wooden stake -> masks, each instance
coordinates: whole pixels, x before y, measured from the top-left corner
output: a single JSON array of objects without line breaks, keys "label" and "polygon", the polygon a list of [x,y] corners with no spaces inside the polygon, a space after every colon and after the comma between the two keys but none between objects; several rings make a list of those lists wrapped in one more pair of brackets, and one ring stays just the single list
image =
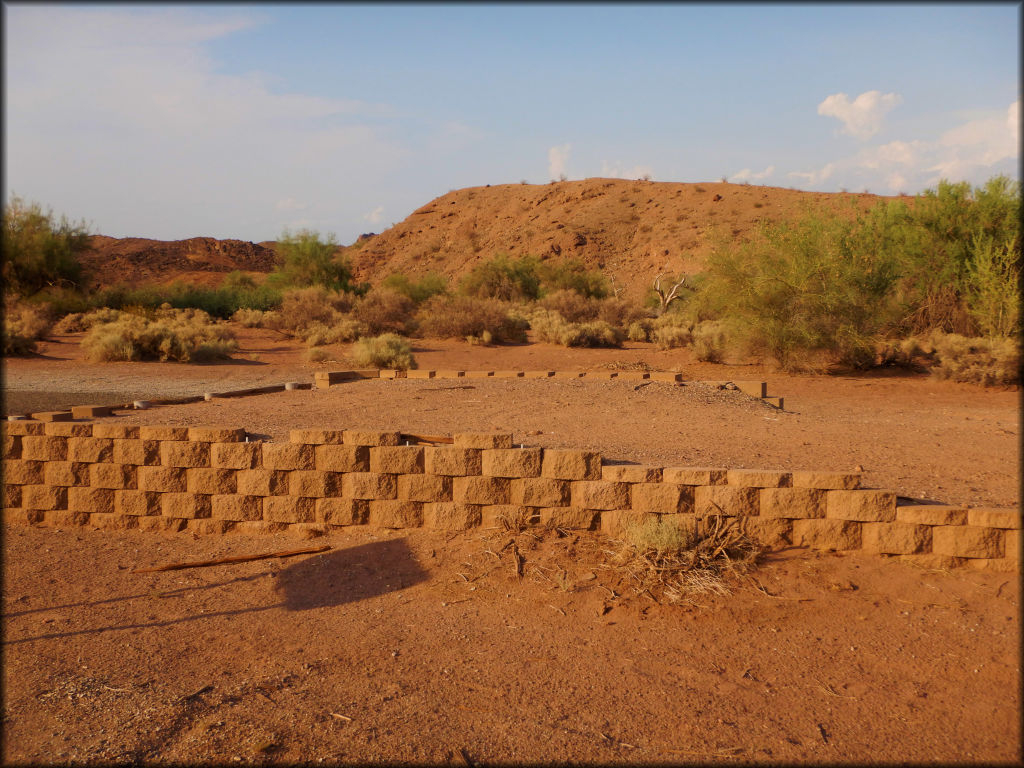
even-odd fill
[{"label": "wooden stake", "polygon": [[131,573],[145,573],[195,568],[273,558],[282,558],[305,554],[311,554],[324,552],[333,548],[330,544],[319,547],[244,556],[230,557],[214,560],[183,563],[175,563],[152,567],[132,570]]}]

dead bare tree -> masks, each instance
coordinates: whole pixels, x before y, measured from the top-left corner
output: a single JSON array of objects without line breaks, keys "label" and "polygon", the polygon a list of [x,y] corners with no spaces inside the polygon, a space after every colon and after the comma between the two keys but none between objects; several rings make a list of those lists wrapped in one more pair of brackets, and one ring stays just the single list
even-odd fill
[{"label": "dead bare tree", "polygon": [[684,274],[681,279],[673,285],[667,295],[664,288],[661,285],[661,279],[664,273],[659,273],[656,277],[654,283],[654,291],[658,295],[660,303],[659,314],[663,314],[668,308],[671,302],[678,300],[682,298],[679,292],[680,288],[693,289],[689,286],[684,285],[687,278]]}]

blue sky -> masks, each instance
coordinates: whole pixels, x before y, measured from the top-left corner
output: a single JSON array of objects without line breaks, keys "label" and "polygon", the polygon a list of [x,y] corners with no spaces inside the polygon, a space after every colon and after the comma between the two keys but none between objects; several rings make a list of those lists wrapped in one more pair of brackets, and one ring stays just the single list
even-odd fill
[{"label": "blue sky", "polygon": [[204,235],[257,241],[276,238],[284,229],[312,228],[349,244],[362,232],[381,231],[438,195],[465,186],[601,176],[688,182],[728,180],[820,191],[918,192],[944,178],[980,183],[996,173],[1019,174],[1020,5],[912,4],[391,5],[315,4],[53,5],[5,3],[4,194],[41,202],[103,234],[174,239]]}]

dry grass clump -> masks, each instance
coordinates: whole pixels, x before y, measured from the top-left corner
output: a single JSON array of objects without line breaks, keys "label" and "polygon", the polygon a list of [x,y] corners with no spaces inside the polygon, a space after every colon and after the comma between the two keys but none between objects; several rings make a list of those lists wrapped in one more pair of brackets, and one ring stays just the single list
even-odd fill
[{"label": "dry grass clump", "polygon": [[621,347],[625,334],[622,330],[602,320],[580,323],[569,322],[558,312],[538,307],[530,316],[530,325],[539,341],[570,347]]},{"label": "dry grass clump", "polygon": [[763,549],[746,535],[738,519],[714,514],[688,522],[675,522],[670,516],[652,519],[627,527],[621,539],[619,551],[610,553],[615,566],[625,571],[637,594],[647,593],[658,599],[663,598],[672,603],[688,601],[692,596],[704,593],[728,594],[727,578],[747,572],[754,564]]},{"label": "dry grass clump", "polygon": [[117,320],[121,314],[118,310],[107,307],[102,307],[85,313],[70,313],[59,320],[53,327],[53,332],[63,334],[83,332],[87,331],[96,325]]},{"label": "dry grass clump", "polygon": [[393,333],[408,335],[415,329],[414,315],[417,304],[408,296],[396,290],[387,288],[378,288],[369,292],[354,307],[353,316],[367,327],[371,334]]},{"label": "dry grass clump", "polygon": [[160,309],[151,318],[129,313],[120,313],[116,320],[96,324],[88,331],[82,341],[82,347],[88,360],[95,362],[151,360],[189,362],[202,362],[229,357],[238,347],[233,334],[223,326],[211,322],[209,315],[201,310],[182,310]]},{"label": "dry grass clump", "polygon": [[359,339],[352,347],[350,354],[354,364],[359,367],[369,367],[407,370],[417,367],[409,341],[393,333],[387,333],[376,337],[368,337]]},{"label": "dry grass clump", "polygon": [[714,363],[720,363],[724,359],[727,340],[725,324],[720,321],[704,321],[696,325],[691,332],[694,353],[699,361]]},{"label": "dry grass clump", "polygon": [[280,309],[275,312],[266,312],[262,318],[263,326],[295,335],[311,324],[318,322],[331,327],[351,312],[355,302],[355,294],[328,290],[321,285],[284,291]]},{"label": "dry grass clump", "polygon": [[424,302],[417,315],[418,333],[426,338],[472,338],[475,343],[506,342],[525,342],[525,331],[528,326],[524,319],[515,314],[506,303],[495,299],[484,299],[467,296],[455,295],[451,296],[435,296]]},{"label": "dry grass clump", "polygon": [[579,323],[591,321],[598,319],[600,312],[600,302],[596,299],[585,297],[573,290],[564,289],[552,292],[537,302],[537,306],[549,311],[556,312],[570,323]]},{"label": "dry grass clump", "polygon": [[268,315],[277,316],[277,313],[269,312],[262,310],[246,308],[241,308],[232,313],[231,320],[246,328],[258,328],[265,327],[264,322]]},{"label": "dry grass clump", "polygon": [[937,363],[931,370],[932,375],[938,378],[962,382],[978,383],[987,386],[1008,385],[1020,382],[1020,351],[1016,340],[1012,338],[969,338],[955,334],[935,333],[930,340]]},{"label": "dry grass clump", "polygon": [[47,308],[27,303],[9,295],[4,302],[3,335],[3,356],[28,355],[35,351],[35,342],[44,338],[51,331],[51,322]]},{"label": "dry grass clump", "polygon": [[298,335],[309,347],[314,347],[339,343],[348,343],[372,334],[367,325],[351,317],[341,317],[335,324],[328,326],[319,322],[315,322],[305,327]]}]

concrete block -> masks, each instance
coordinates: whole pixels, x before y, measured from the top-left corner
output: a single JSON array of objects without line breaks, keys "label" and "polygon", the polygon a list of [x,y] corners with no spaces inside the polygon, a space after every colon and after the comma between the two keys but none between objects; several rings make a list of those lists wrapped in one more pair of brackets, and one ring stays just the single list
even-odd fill
[{"label": "concrete block", "polygon": [[600,527],[601,516],[599,512],[570,506],[563,507],[543,507],[539,509],[539,520],[541,525],[553,528],[596,530]]},{"label": "concrete block", "polygon": [[600,513],[600,528],[601,532],[613,538],[622,538],[630,528],[658,521],[658,516],[650,513],[631,510],[611,510]]},{"label": "concrete block", "polygon": [[787,471],[759,470],[745,469],[729,469],[726,474],[726,481],[728,485],[740,487],[770,488],[789,487],[791,483],[791,473]]},{"label": "concrete block", "polygon": [[46,462],[42,461],[20,460],[4,460],[3,465],[3,481],[5,485],[18,485],[41,484],[46,483],[44,469]]},{"label": "concrete block", "polygon": [[510,486],[510,503],[531,507],[559,507],[568,506],[570,497],[570,486],[568,481],[559,480],[548,478],[511,479]]},{"label": "concrete block", "polygon": [[895,520],[896,510],[896,494],[888,491],[876,490],[828,490],[827,494],[826,507],[826,516],[830,518],[868,522],[891,522]]},{"label": "concrete block", "polygon": [[114,513],[90,513],[89,518],[89,525],[94,528],[101,530],[130,530],[139,528],[139,518],[134,516],[125,516]]},{"label": "concrete block", "polygon": [[827,491],[813,488],[765,488],[759,490],[759,514],[763,517],[787,519],[815,519],[824,518],[826,514],[826,497]]},{"label": "concrete block", "polygon": [[7,435],[28,436],[41,436],[45,434],[45,424],[36,421],[22,420],[17,420],[13,421],[2,421],[2,430],[3,434]]},{"label": "concrete block", "polygon": [[314,374],[314,382],[317,389],[325,388],[337,383],[356,380],[378,378],[380,372],[376,369],[358,369],[360,370],[340,371],[319,371]]},{"label": "concrete block", "polygon": [[656,372],[651,372],[650,377],[652,381],[671,383],[678,383],[682,382],[683,378],[681,373],[664,372],[660,371]]},{"label": "concrete block", "polygon": [[238,470],[236,476],[236,492],[243,495],[264,496],[288,495],[288,472],[278,470],[252,469],[250,470]]},{"label": "concrete block", "polygon": [[2,519],[5,524],[22,525],[31,525],[39,523],[43,520],[43,512],[38,510],[28,510],[17,507],[4,507],[2,511]]},{"label": "concrete block", "polygon": [[194,442],[221,443],[241,443],[245,441],[246,437],[246,431],[241,428],[219,427],[196,427],[188,427],[188,440]]},{"label": "concrete block", "polygon": [[436,377],[436,371],[432,370],[418,370],[415,369],[407,371],[407,379],[431,379]]},{"label": "concrete block", "polygon": [[539,477],[541,470],[542,452],[541,448],[507,448],[483,449],[481,460],[481,473],[486,476],[510,478],[518,478]]},{"label": "concrete block", "polygon": [[21,459],[21,436],[13,435],[3,435],[3,459]]},{"label": "concrete block", "polygon": [[369,508],[369,501],[344,498],[318,498],[315,503],[315,522],[339,526],[358,525],[365,524],[368,518]]},{"label": "concrete block", "polygon": [[262,520],[256,520],[254,521],[245,521],[235,522],[233,530],[236,533],[254,535],[269,535],[287,532],[289,528],[289,524],[285,523],[280,523]]},{"label": "concrete block", "polygon": [[594,380],[609,380],[618,378],[620,372],[614,371],[603,370],[601,371],[586,371],[584,378]]},{"label": "concrete block", "polygon": [[575,481],[570,483],[570,506],[593,510],[601,510],[630,509],[630,485],[626,483],[605,482],[597,479],[597,481]]},{"label": "concrete block", "polygon": [[64,437],[93,437],[93,426],[91,423],[69,422],[50,422],[44,424],[44,435]]},{"label": "concrete block", "polygon": [[896,521],[911,524],[936,525],[966,525],[968,521],[968,515],[966,507],[932,504],[922,505],[903,505],[896,508]]},{"label": "concrete block", "polygon": [[663,482],[696,486],[726,485],[727,481],[727,470],[719,468],[689,467],[671,467],[663,469]]},{"label": "concrete block", "polygon": [[194,468],[207,467],[211,466],[210,444],[203,442],[179,441],[161,441],[160,446],[161,465],[171,467]]},{"label": "concrete block", "polygon": [[96,438],[121,439],[139,439],[139,425],[132,425],[109,423],[97,423],[93,425],[92,436]]},{"label": "concrete block", "polygon": [[967,512],[968,517],[967,524],[971,526],[1019,530],[1021,526],[1021,514],[1019,508],[970,508]]},{"label": "concrete block", "polygon": [[71,408],[72,417],[75,419],[91,419],[107,417],[113,415],[113,407],[100,405],[78,405]]},{"label": "concrete block", "polygon": [[263,519],[272,522],[290,523],[309,522],[315,522],[315,499],[309,498],[286,496],[269,496],[263,498]]},{"label": "concrete block", "polygon": [[1005,546],[1005,557],[1018,562],[1021,560],[1021,532],[1018,530],[1006,530],[1004,534]]},{"label": "concrete block", "polygon": [[585,372],[581,371],[555,371],[553,378],[560,379],[577,379],[585,377]]},{"label": "concrete block", "polygon": [[163,493],[161,497],[161,514],[166,517],[183,518],[208,518],[211,514],[211,495],[184,493]]},{"label": "concrete block", "polygon": [[141,516],[160,515],[161,509],[160,494],[156,492],[132,490],[114,490],[114,513],[120,515]]},{"label": "concrete block", "polygon": [[40,485],[23,485],[21,488],[22,504],[24,508],[38,510],[51,510],[66,509],[68,505],[68,488],[60,486]]},{"label": "concrete block", "polygon": [[524,371],[524,378],[533,379],[544,379],[553,377],[555,373],[554,371]]},{"label": "concrete block", "polygon": [[93,463],[100,462],[113,462],[113,440],[107,438],[72,437],[67,439],[67,458],[71,461],[89,462]]},{"label": "concrete block", "polygon": [[188,468],[186,472],[186,489],[188,493],[205,494],[233,494],[237,492],[236,470],[226,469],[202,468]]},{"label": "concrete block", "polygon": [[502,371],[495,371],[492,376],[497,379],[522,378],[526,375],[524,371],[513,371],[506,370]]},{"label": "concrete block", "polygon": [[190,533],[203,536],[208,535],[222,535],[233,530],[235,523],[231,521],[215,519],[190,519],[186,521],[185,530]]},{"label": "concrete block", "polygon": [[390,379],[405,378],[405,370],[401,371],[396,369],[380,369],[378,372],[378,377],[382,379]]},{"label": "concrete block", "polygon": [[1004,531],[1000,529],[969,526],[932,526],[932,552],[936,554],[968,558],[1001,558],[1005,556]]},{"label": "concrete block", "polygon": [[663,468],[631,464],[623,464],[609,465],[602,465],[602,480],[610,482],[649,483],[662,483]]},{"label": "concrete block", "polygon": [[323,498],[341,495],[342,481],[343,474],[339,473],[310,470],[289,471],[289,495],[298,497],[317,498]]},{"label": "concrete block", "polygon": [[187,524],[187,520],[183,518],[172,518],[160,516],[149,516],[145,517],[138,517],[138,529],[141,531],[167,533],[179,532],[185,529]]},{"label": "concrete block", "polygon": [[3,508],[20,508],[22,505],[22,497],[21,490],[22,486],[18,485],[3,484]]},{"label": "concrete block", "polygon": [[28,435],[21,438],[21,460],[44,461],[68,461],[67,449],[68,439],[61,437]]},{"label": "concrete block", "polygon": [[867,552],[878,554],[920,554],[931,552],[932,526],[895,522],[865,522],[862,526],[862,549]]},{"label": "concrete block", "polygon": [[539,515],[536,509],[514,504],[505,504],[501,505],[485,505],[480,508],[480,525],[484,528],[496,528],[504,530],[518,531],[539,523]]},{"label": "concrete block", "polygon": [[263,509],[263,500],[259,497],[231,493],[229,494],[215,494],[211,496],[211,518],[219,520],[238,521],[252,521],[262,519]]},{"label": "concrete block", "polygon": [[620,381],[645,381],[650,380],[651,376],[650,372],[640,371],[619,371],[617,378]]},{"label": "concrete block", "polygon": [[395,431],[354,430],[350,429],[345,429],[343,439],[345,445],[366,446],[370,447],[379,446],[396,446],[401,445],[400,433]]},{"label": "concrete block", "polygon": [[636,483],[631,486],[632,511],[640,513],[668,514],[689,513],[693,511],[694,496],[692,487],[666,483]]},{"label": "concrete block", "polygon": [[263,469],[284,471],[291,470],[313,470],[315,466],[315,455],[313,446],[309,445],[285,443],[261,443],[261,461]]},{"label": "concrete block", "polygon": [[67,508],[74,511],[93,513],[111,513],[115,512],[114,503],[114,490],[105,488],[77,487],[68,488]]},{"label": "concrete block", "polygon": [[171,492],[183,493],[187,491],[187,481],[185,469],[173,467],[150,467],[145,466],[137,468],[137,489],[144,491]]},{"label": "concrete block", "polygon": [[861,547],[861,523],[849,520],[824,518],[826,519],[793,520],[793,545],[820,550],[855,550]]},{"label": "concrete block", "polygon": [[71,421],[73,417],[69,409],[66,411],[53,411],[32,413],[31,418],[40,422],[52,422]]},{"label": "concrete block", "polygon": [[760,399],[767,397],[767,383],[762,381],[734,381],[733,383],[738,390],[751,397]]},{"label": "concrete block", "polygon": [[128,438],[122,439],[113,437],[112,463],[129,464],[140,466],[148,465],[149,466],[158,465],[160,461],[159,441]]},{"label": "concrete block", "polygon": [[475,449],[457,448],[453,446],[427,446],[424,451],[426,474],[457,476],[480,475],[482,466],[481,450]]},{"label": "concrete block", "polygon": [[367,472],[363,473],[347,473],[342,476],[342,496],[355,499],[375,499],[380,500],[397,498],[397,484],[395,475]]},{"label": "concrete block", "polygon": [[494,376],[494,371],[466,371],[466,378],[490,378]]},{"label": "concrete block", "polygon": [[324,444],[314,446],[315,466],[317,470],[337,472],[364,472],[369,470],[369,449],[365,446]]},{"label": "concrete block", "polygon": [[411,474],[422,473],[424,468],[424,451],[422,446],[379,446],[369,448],[370,464],[370,471],[378,473],[403,474]]},{"label": "concrete block", "polygon": [[902,555],[894,556],[897,561],[914,567],[931,570],[949,570],[962,567],[966,563],[966,559],[931,553],[926,554]]},{"label": "concrete block", "polygon": [[773,518],[758,516],[741,518],[742,527],[747,536],[763,546],[770,548],[782,547],[792,544],[793,520],[777,517]]},{"label": "concrete block", "polygon": [[998,573],[1014,573],[1018,571],[1020,566],[1018,561],[1014,559],[1002,558],[994,558],[990,559],[986,558],[978,559],[968,558],[965,564],[967,568]]},{"label": "concrete block", "polygon": [[511,449],[513,445],[513,435],[509,433],[456,433],[453,437],[453,447],[467,449]]},{"label": "concrete block", "polygon": [[424,505],[418,502],[398,500],[371,500],[367,503],[369,507],[368,518],[368,524],[375,527],[396,529],[422,527],[424,520]]},{"label": "concrete block", "polygon": [[784,398],[780,396],[766,396],[761,401],[776,408],[780,410],[784,410]]},{"label": "concrete block", "polygon": [[453,500],[452,477],[446,476],[419,474],[397,475],[397,499],[421,502],[444,502]]},{"label": "concrete block", "polygon": [[554,449],[544,449],[543,454],[541,475],[546,478],[568,480],[600,480],[602,473],[602,459],[599,453],[586,451]]},{"label": "concrete block", "polygon": [[446,502],[436,502],[423,504],[423,527],[439,530],[456,531],[466,530],[481,525],[482,514],[480,505]]},{"label": "concrete block", "polygon": [[260,443],[228,442],[216,442],[211,444],[210,449],[211,467],[215,469],[231,469],[236,470],[251,469],[257,466],[261,456]]},{"label": "concrete block", "polygon": [[147,440],[159,440],[184,441],[188,440],[188,427],[165,426],[151,425],[140,425],[139,432],[139,438]]},{"label": "concrete block", "polygon": [[289,435],[289,441],[292,443],[322,445],[341,445],[344,441],[344,430],[306,429],[291,429]]},{"label": "concrete block", "polygon": [[807,488],[829,490],[854,490],[860,488],[861,475],[857,473],[825,472],[800,470],[791,472],[792,487],[799,488]]},{"label": "concrete block", "polygon": [[755,487],[719,486],[699,486],[694,488],[694,513],[701,517],[713,514],[721,514],[729,517],[740,516],[755,516],[759,514],[759,489]]},{"label": "concrete block", "polygon": [[453,477],[453,502],[465,504],[490,505],[509,503],[509,489],[510,481],[505,478],[475,476],[477,477]]},{"label": "concrete block", "polygon": [[48,527],[61,528],[71,528],[87,526],[89,523],[90,514],[86,512],[70,510],[49,510],[41,512],[39,523]]},{"label": "concrete block", "polygon": [[107,463],[91,464],[89,471],[90,485],[96,488],[119,489],[137,489],[137,468],[133,465]]},{"label": "concrete block", "polygon": [[465,371],[457,370],[438,370],[436,373],[436,378],[446,379],[461,378],[465,376]]},{"label": "concrete block", "polygon": [[68,487],[73,486],[86,486],[90,485],[89,474],[89,464],[78,462],[44,462],[44,478],[43,482],[47,485]]}]

